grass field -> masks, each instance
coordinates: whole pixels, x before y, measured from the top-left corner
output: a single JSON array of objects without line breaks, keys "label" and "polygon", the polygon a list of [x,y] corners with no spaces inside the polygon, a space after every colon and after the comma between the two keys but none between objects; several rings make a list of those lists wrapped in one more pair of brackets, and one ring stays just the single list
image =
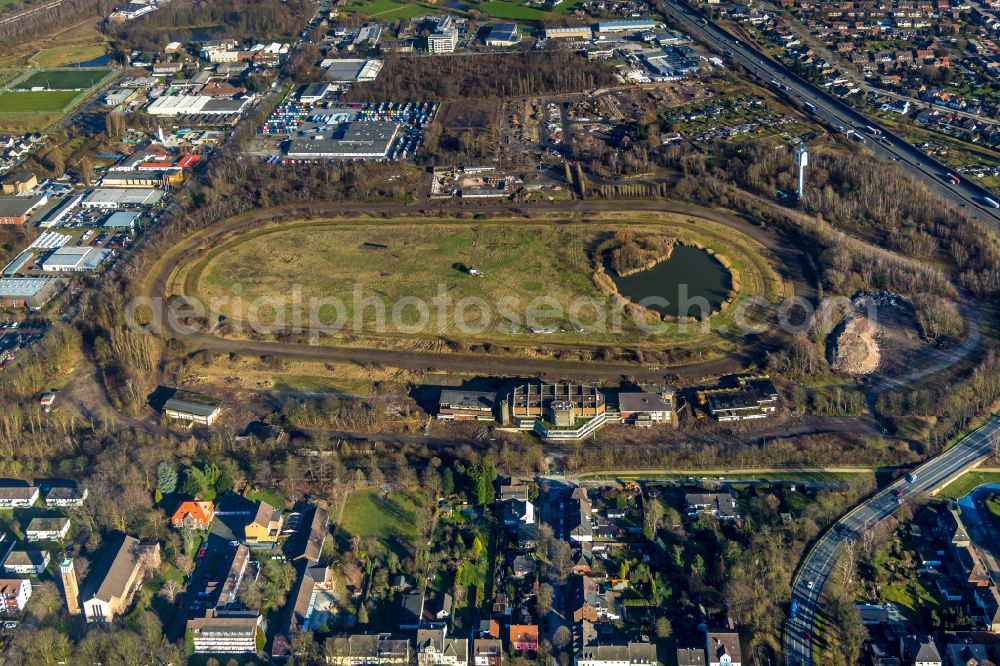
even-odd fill
[{"label": "grass field", "polygon": [[66,90],[73,91],[90,89],[98,83],[110,73],[110,69],[82,69],[78,70],[46,70],[35,72],[12,87],[21,90],[28,90],[39,87],[49,90]]},{"label": "grass field", "polygon": [[0,93],[0,113],[59,113],[76,99],[81,93],[76,91],[57,91],[8,91]]},{"label": "grass field", "polygon": [[541,10],[531,7],[525,6],[515,2],[509,2],[505,0],[491,0],[491,1],[480,4],[479,8],[490,17],[516,20],[535,21],[543,19],[547,13]]},{"label": "grass field", "polygon": [[350,535],[365,538],[374,537],[387,548],[401,555],[408,553],[413,547],[412,540],[418,535],[414,525],[415,512],[417,508],[416,497],[408,493],[402,492],[391,493],[384,501],[376,490],[360,490],[353,493],[347,501],[342,517],[341,528]]},{"label": "grass field", "polygon": [[963,497],[967,495],[978,486],[989,484],[1000,484],[1000,472],[984,472],[972,471],[960,477],[941,490],[937,497],[945,499],[955,499]]},{"label": "grass field", "polygon": [[107,50],[106,44],[102,43],[61,46],[43,49],[30,58],[30,62],[36,67],[61,67],[95,59],[105,54]]},{"label": "grass field", "polygon": [[435,10],[415,3],[407,2],[401,2],[397,0],[374,0],[370,2],[352,2],[346,6],[345,10],[351,13],[362,13],[371,17],[385,20],[409,18],[424,15],[434,14]]},{"label": "grass field", "polygon": [[[428,337],[451,335],[474,338],[485,333],[519,339],[529,336],[563,344],[662,343],[666,334],[672,343],[702,341],[714,333],[693,325],[682,331],[676,324],[666,324],[658,335],[641,331],[631,317],[622,317],[619,331],[597,309],[615,310],[594,284],[588,247],[614,227],[583,224],[552,225],[491,223],[459,224],[420,223],[363,225],[347,222],[288,223],[245,234],[206,253],[184,274],[183,293],[219,305],[219,313],[246,322],[252,300],[284,298],[286,314],[293,285],[300,292],[308,323],[311,309],[318,311],[318,325],[359,332]],[[783,286],[749,239],[701,220],[695,227],[684,219],[663,217],[659,224],[630,223],[629,230],[670,233],[683,241],[697,241],[730,259],[740,278],[741,295],[765,295],[773,302]],[[309,308],[310,299],[338,299],[339,304]],[[583,330],[574,331],[568,314],[576,307]],[[271,307],[260,309],[260,321],[272,321]],[[461,266],[477,268],[484,275],[475,277],[461,270]],[[547,303],[558,305],[563,314],[553,314]],[[590,298],[599,308],[578,305]],[[713,319],[713,326],[728,315],[724,313]],[[232,298],[236,288],[240,301]]]}]

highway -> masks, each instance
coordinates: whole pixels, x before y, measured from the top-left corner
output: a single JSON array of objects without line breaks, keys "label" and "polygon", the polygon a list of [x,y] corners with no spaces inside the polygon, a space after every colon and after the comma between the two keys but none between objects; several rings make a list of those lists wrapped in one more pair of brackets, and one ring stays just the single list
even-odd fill
[{"label": "highway", "polygon": [[840,519],[836,525],[819,539],[802,564],[792,586],[792,599],[797,605],[797,614],[787,622],[784,639],[785,663],[791,666],[806,666],[813,663],[811,639],[814,632],[815,617],[820,597],[835,564],[842,544],[855,539],[864,531],[870,529],[893,514],[905,499],[923,496],[992,454],[991,438],[1000,431],[1000,415],[995,417],[945,452],[923,464],[906,477],[895,482],[855,508]]},{"label": "highway", "polygon": [[[679,27],[692,36],[720,50],[727,58],[737,63],[773,88],[780,87],[784,94],[832,128],[845,134],[851,130],[863,135],[864,145],[881,158],[898,163],[909,173],[925,184],[929,190],[958,206],[969,210],[970,215],[1000,234],[1000,211],[984,201],[991,193],[964,178],[955,186],[947,181],[948,168],[889,132],[886,128],[862,115],[840,100],[755,48],[738,39],[679,0],[665,0],[658,4],[660,10]],[[868,131],[868,126],[880,132],[878,139]],[[805,105],[810,104],[815,110]]]}]

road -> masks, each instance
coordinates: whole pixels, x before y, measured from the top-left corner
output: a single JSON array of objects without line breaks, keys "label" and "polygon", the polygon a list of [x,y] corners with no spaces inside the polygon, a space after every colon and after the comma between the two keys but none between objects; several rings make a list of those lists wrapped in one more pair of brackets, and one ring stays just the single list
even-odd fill
[{"label": "road", "polygon": [[809,110],[805,105],[810,104],[815,108],[814,115],[826,124],[843,132],[853,129],[865,134],[865,127],[873,127],[881,133],[879,141],[870,135],[865,137],[865,145],[881,158],[908,166],[906,171],[922,182],[931,191],[958,206],[968,208],[973,218],[981,221],[1000,233],[1000,211],[991,207],[984,201],[991,193],[965,179],[952,187],[945,178],[948,168],[889,132],[875,121],[864,116],[811,82],[807,81],[782,64],[736,38],[680,0],[663,0],[658,6],[666,16],[691,35],[719,49],[730,59],[773,87],[778,85],[791,100]]},{"label": "road", "polygon": [[787,622],[784,639],[785,663],[791,666],[806,666],[813,663],[811,640],[806,638],[814,633],[816,611],[823,588],[829,579],[843,543],[854,540],[864,531],[872,528],[893,514],[901,503],[896,493],[902,490],[903,498],[922,496],[980,462],[992,454],[991,438],[1000,431],[1000,416],[996,416],[951,448],[920,466],[911,475],[897,481],[853,509],[818,540],[801,565],[792,587],[792,600],[797,603],[797,614]]}]

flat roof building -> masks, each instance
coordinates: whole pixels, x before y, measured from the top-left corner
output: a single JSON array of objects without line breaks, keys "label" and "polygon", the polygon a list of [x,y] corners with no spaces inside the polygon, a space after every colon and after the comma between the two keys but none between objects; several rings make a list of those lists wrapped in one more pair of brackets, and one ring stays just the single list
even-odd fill
[{"label": "flat roof building", "polygon": [[512,46],[520,42],[521,36],[518,27],[515,23],[503,23],[492,27],[485,40],[486,46],[503,47]]},{"label": "flat roof building", "polygon": [[101,266],[111,255],[112,251],[107,249],[90,247],[68,247],[64,246],[58,248],[42,262],[42,270],[53,272],[84,271],[92,271]]},{"label": "flat roof building", "polygon": [[496,393],[487,391],[473,391],[449,389],[443,389],[440,394],[437,418],[448,420],[473,420],[490,421],[495,420]]},{"label": "flat roof building", "polygon": [[215,420],[221,411],[220,402],[212,397],[186,390],[177,390],[171,398],[167,400],[164,406],[164,412],[168,418],[180,420],[189,421],[194,424],[209,425]]},{"label": "flat roof building", "polygon": [[134,229],[137,221],[141,216],[141,212],[127,211],[120,211],[112,213],[104,222],[102,226],[106,228],[121,229]]},{"label": "flat roof building", "polygon": [[186,627],[192,638],[195,654],[242,654],[255,653],[257,649],[256,644],[258,634],[262,631],[262,618],[258,611],[222,611],[210,609],[205,612],[204,616],[188,620]]},{"label": "flat roof building", "polygon": [[374,59],[328,59],[321,62],[320,66],[326,68],[326,77],[333,82],[370,82],[376,79],[383,66],[383,61]]},{"label": "flat roof building", "polygon": [[43,307],[65,284],[64,280],[45,277],[31,278],[25,278],[6,277],[0,279],[0,303],[8,307],[25,307],[32,310],[37,310]]},{"label": "flat roof building", "polygon": [[589,26],[579,26],[577,27],[548,27],[544,28],[544,35],[546,39],[593,39],[593,29]]},{"label": "flat roof building", "polygon": [[324,82],[307,84],[301,87],[298,93],[298,98],[300,102],[308,104],[313,104],[322,100],[331,88],[331,84]]},{"label": "flat roof building", "polygon": [[675,422],[673,391],[667,391],[663,393],[641,392],[624,392],[619,394],[619,411],[623,422],[639,426],[647,426]]},{"label": "flat roof building", "polygon": [[597,24],[597,32],[602,33],[638,32],[640,31],[653,30],[657,25],[655,21],[648,19],[622,19],[618,20],[612,20],[602,21]]},{"label": "flat roof building", "polygon": [[385,159],[400,132],[399,124],[391,121],[378,121],[376,122],[349,122],[332,138],[294,139],[289,142],[286,153],[289,158],[296,159]]},{"label": "flat roof building", "polygon": [[164,194],[163,190],[152,188],[120,188],[110,189],[102,188],[94,190],[83,199],[81,206],[85,208],[95,208],[110,209],[153,206],[160,202]]},{"label": "flat roof building", "polygon": [[34,196],[0,196],[0,224],[24,224],[27,220],[30,213],[37,208],[48,202],[47,196],[41,195]]}]

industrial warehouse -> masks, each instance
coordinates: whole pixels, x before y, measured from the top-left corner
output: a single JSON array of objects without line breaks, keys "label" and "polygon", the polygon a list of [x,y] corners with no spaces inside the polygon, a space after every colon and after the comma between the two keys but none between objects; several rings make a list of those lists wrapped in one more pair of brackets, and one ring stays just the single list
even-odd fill
[{"label": "industrial warehouse", "polygon": [[394,122],[382,121],[369,123],[352,122],[341,126],[331,138],[325,138],[322,134],[310,139],[293,139],[289,141],[286,155],[291,159],[385,159],[400,133],[400,125]]}]

